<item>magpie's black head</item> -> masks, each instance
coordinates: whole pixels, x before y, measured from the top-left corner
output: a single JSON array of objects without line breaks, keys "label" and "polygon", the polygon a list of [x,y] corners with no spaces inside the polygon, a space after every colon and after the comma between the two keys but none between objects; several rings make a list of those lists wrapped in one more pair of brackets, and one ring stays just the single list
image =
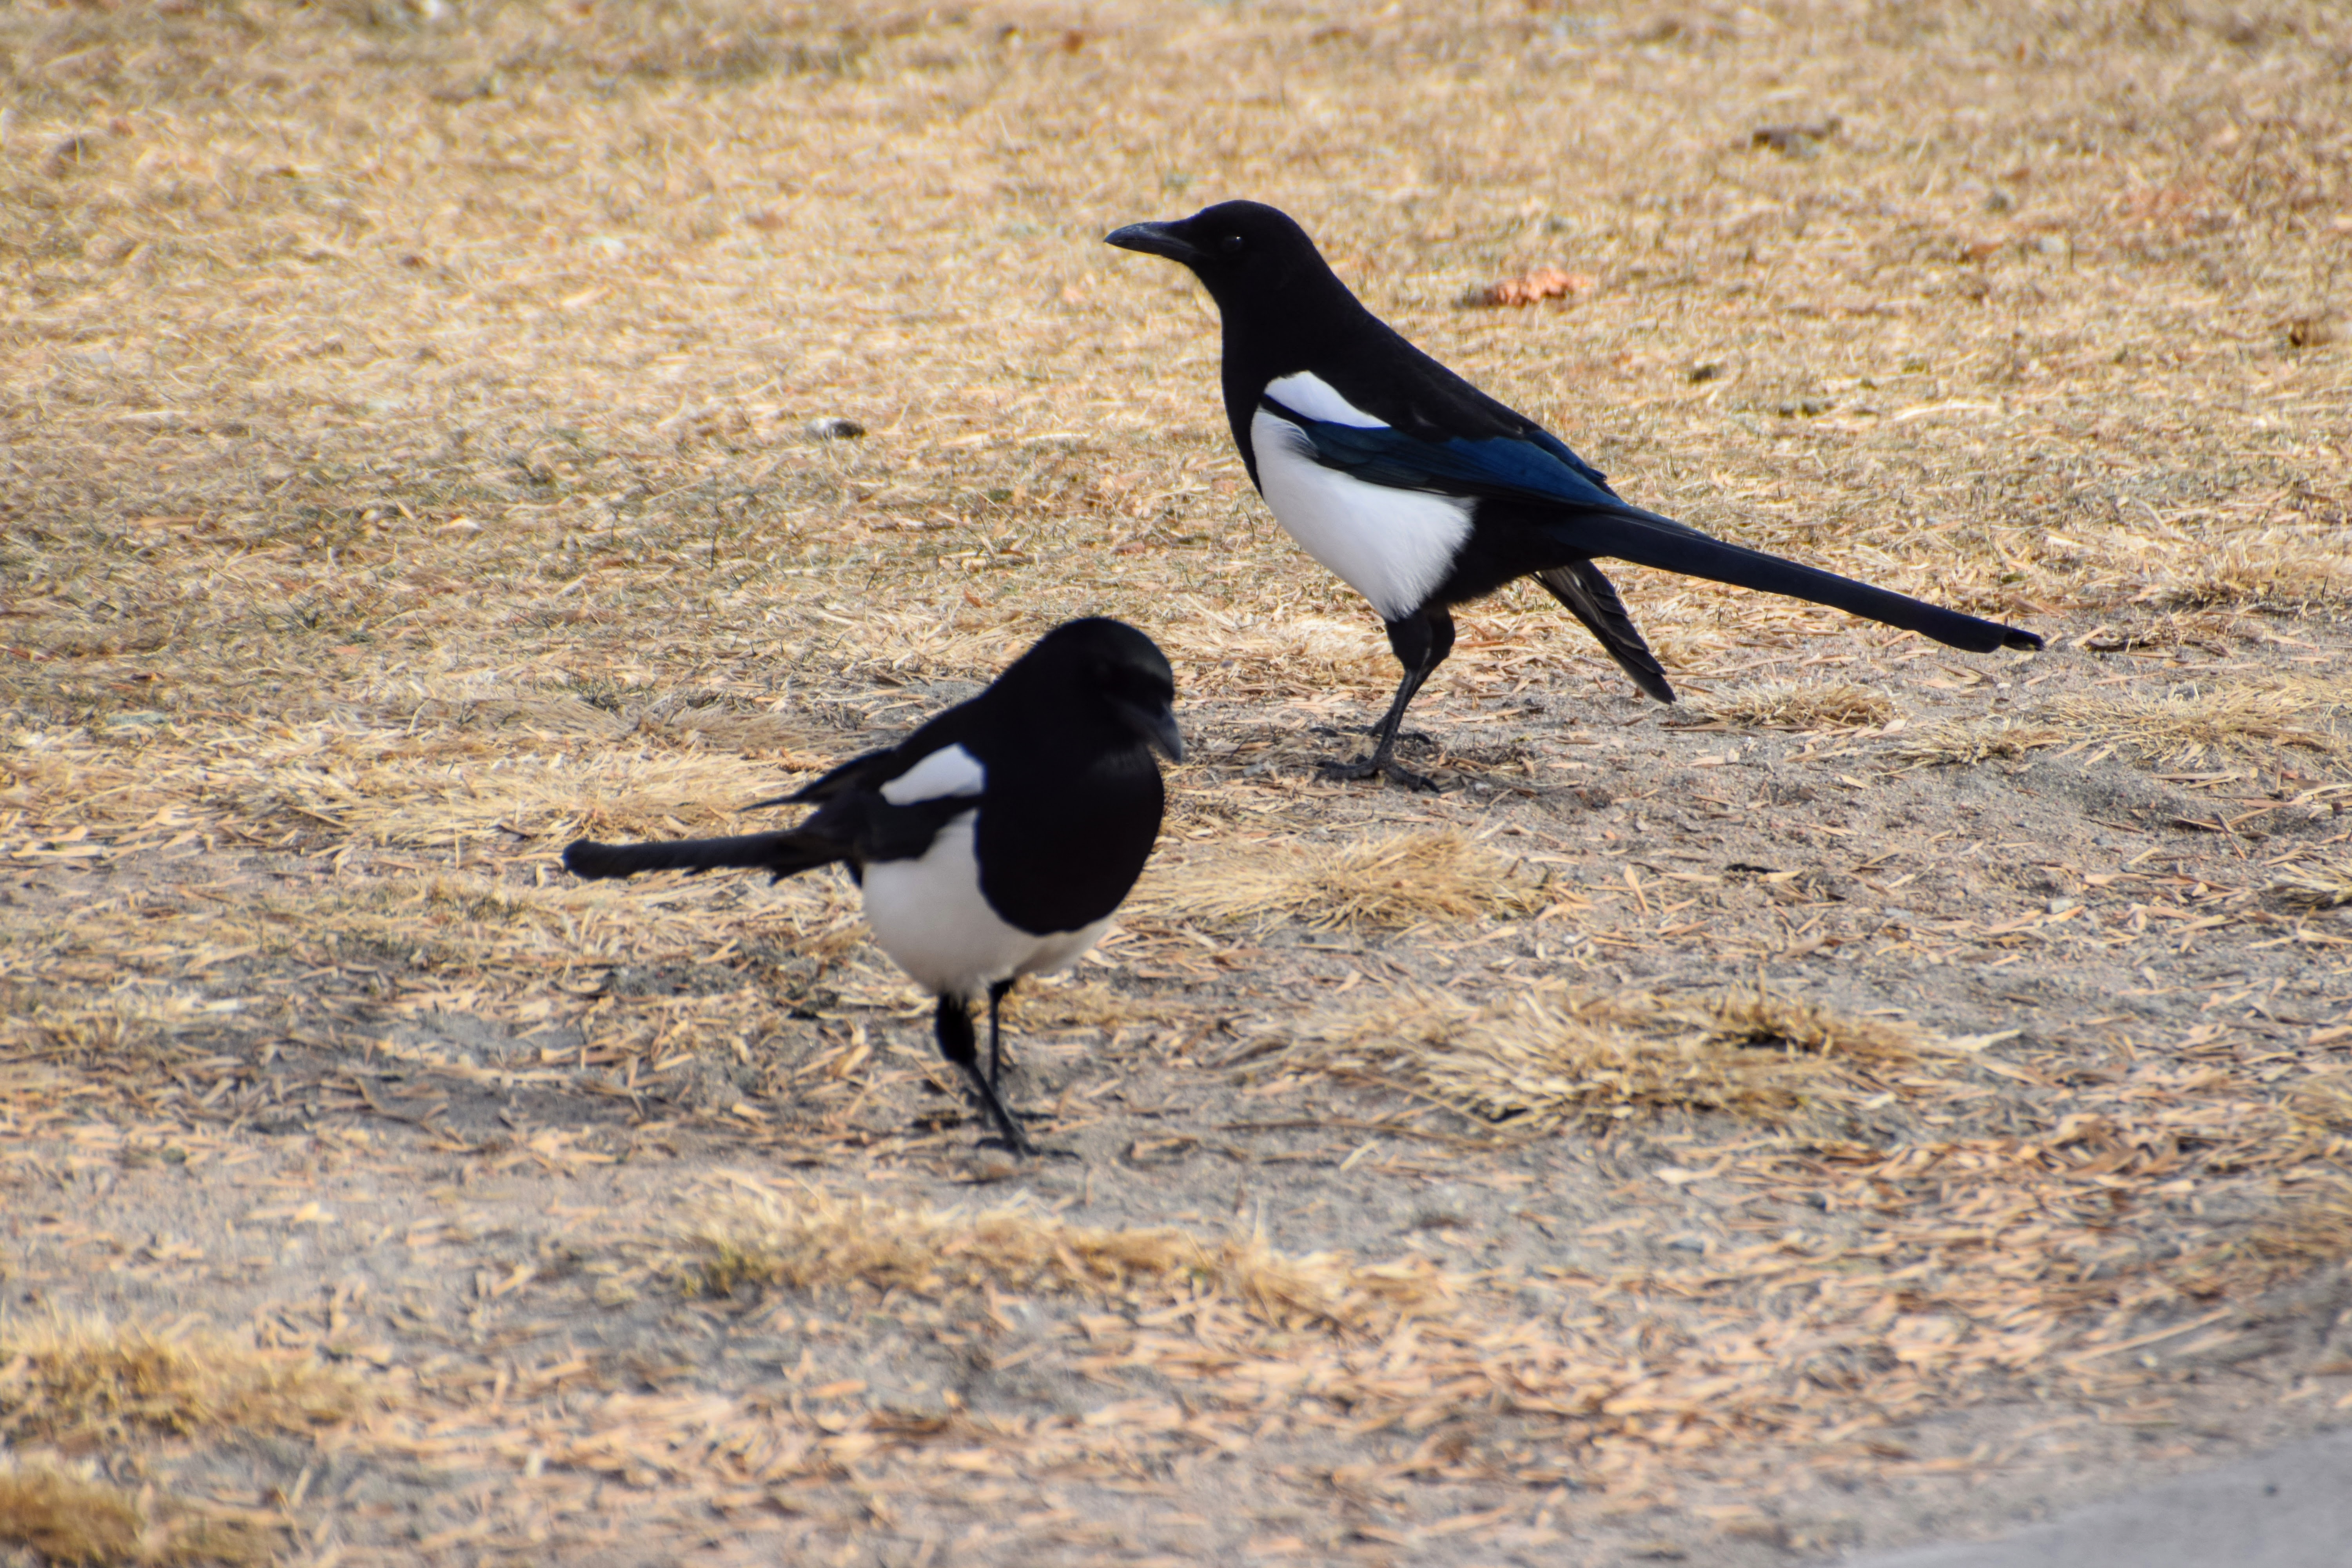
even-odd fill
[{"label": "magpie's black head", "polygon": [[1034,668],[1037,678],[1063,687],[1059,696],[1070,705],[1070,719],[1099,721],[1107,730],[1160,752],[1171,761],[1181,761],[1183,747],[1172,712],[1173,674],[1163,654],[1148,636],[1121,621],[1105,617],[1089,617],[1065,623],[1046,634],[1019,662]]},{"label": "magpie's black head", "polygon": [[1178,260],[1196,274],[1223,310],[1230,312],[1238,305],[1271,305],[1284,294],[1338,282],[1303,227],[1280,210],[1254,201],[1232,201],[1208,207],[1188,218],[1172,222],[1135,224],[1118,229],[1106,237],[1109,245]]}]

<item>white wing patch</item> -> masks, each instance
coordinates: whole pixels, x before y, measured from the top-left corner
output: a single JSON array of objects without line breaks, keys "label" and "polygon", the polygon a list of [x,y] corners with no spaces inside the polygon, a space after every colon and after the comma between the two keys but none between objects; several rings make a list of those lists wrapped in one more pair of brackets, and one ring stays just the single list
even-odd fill
[{"label": "white wing patch", "polygon": [[[1370,484],[1319,463],[1301,427],[1261,406],[1253,417],[1250,434],[1263,494],[1280,524],[1311,556],[1361,594],[1386,621],[1399,620],[1417,610],[1444,580],[1462,544],[1472,531],[1470,502],[1441,495]],[[1284,377],[1285,382],[1307,382],[1336,400],[1338,395],[1310,376]],[[1288,404],[1305,416],[1327,418],[1307,407]]]},{"label": "white wing patch", "polygon": [[922,801],[980,795],[984,788],[985,770],[982,763],[961,745],[950,745],[929,754],[906,773],[882,785],[879,794],[891,805],[905,805]]},{"label": "white wing patch", "polygon": [[1263,393],[1294,412],[1319,421],[1361,428],[1388,428],[1388,423],[1357,408],[1329,384],[1310,373],[1302,372],[1275,379],[1267,384]]}]

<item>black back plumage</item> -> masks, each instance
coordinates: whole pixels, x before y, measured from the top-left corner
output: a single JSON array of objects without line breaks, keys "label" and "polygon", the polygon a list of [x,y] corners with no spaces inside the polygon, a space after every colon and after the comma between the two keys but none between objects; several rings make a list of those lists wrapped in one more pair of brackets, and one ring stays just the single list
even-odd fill
[{"label": "black back plumage", "polygon": [[[839,862],[856,874],[872,862],[920,857],[948,821],[978,807],[975,850],[984,898],[1007,922],[1033,934],[1076,930],[1108,916],[1132,888],[1156,839],[1164,805],[1163,784],[1150,748],[1175,746],[1173,729],[1161,720],[1173,695],[1170,666],[1150,639],[1124,623],[1099,617],[1070,622],[1048,633],[979,695],[930,719],[898,744],[848,760],[788,796],[758,805],[812,804],[819,808],[796,828],[734,837],[617,846],[582,839],[566,847],[566,868],[584,878],[623,877],[656,869],[764,868],[778,878]],[[985,770],[982,793],[894,804],[882,792],[888,785],[949,747],[961,747]]]}]

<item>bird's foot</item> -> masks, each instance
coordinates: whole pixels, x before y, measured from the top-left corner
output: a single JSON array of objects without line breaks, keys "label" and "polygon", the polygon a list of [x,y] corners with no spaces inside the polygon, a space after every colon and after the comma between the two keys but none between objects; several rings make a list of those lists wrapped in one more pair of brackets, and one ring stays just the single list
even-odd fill
[{"label": "bird's foot", "polygon": [[1319,764],[1320,774],[1328,782],[1351,782],[1380,776],[1408,789],[1437,794],[1444,793],[1440,785],[1426,776],[1413,772],[1391,759],[1383,759],[1377,755],[1353,763],[1328,762]]},{"label": "bird's foot", "polygon": [[1016,1125],[994,1133],[984,1134],[976,1140],[976,1147],[984,1150],[1001,1151],[1020,1157],[1034,1155],[1038,1148]]},{"label": "bird's foot", "polygon": [[1074,1151],[1035,1142],[1024,1136],[1016,1142],[996,1134],[989,1134],[977,1139],[975,1147],[982,1150],[1008,1152],[1017,1157],[1066,1160],[1077,1160],[1083,1157]]}]

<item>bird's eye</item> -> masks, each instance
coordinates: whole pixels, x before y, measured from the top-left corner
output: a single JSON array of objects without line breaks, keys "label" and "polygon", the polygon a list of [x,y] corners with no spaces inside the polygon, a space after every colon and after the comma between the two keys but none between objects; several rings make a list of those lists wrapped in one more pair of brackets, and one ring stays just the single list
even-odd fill
[{"label": "bird's eye", "polygon": [[1219,242],[1219,248],[1222,254],[1229,258],[1238,256],[1245,249],[1245,242],[1243,237],[1237,234],[1227,234]]}]

